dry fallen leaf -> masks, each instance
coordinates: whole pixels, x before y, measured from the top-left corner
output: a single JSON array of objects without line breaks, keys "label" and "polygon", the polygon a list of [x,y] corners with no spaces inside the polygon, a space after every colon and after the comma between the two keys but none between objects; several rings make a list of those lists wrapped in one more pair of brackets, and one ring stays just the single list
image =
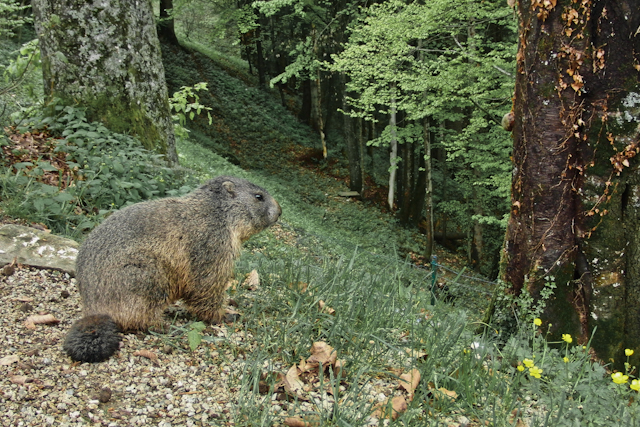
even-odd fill
[{"label": "dry fallen leaf", "polygon": [[308,285],[307,283],[303,282],[292,282],[288,284],[289,288],[297,291],[301,293],[305,293],[307,291]]},{"label": "dry fallen leaf", "polygon": [[336,361],[337,357],[337,353],[333,347],[324,342],[314,342],[310,350],[311,356],[307,359],[307,363],[314,366],[322,365],[323,367],[327,364],[330,365],[334,365]]},{"label": "dry fallen leaf", "polygon": [[259,274],[258,274],[257,270],[254,269],[247,275],[243,283],[243,286],[247,288],[249,290],[253,291],[258,289],[260,284]]},{"label": "dry fallen leaf", "polygon": [[301,373],[303,373],[307,372],[310,368],[310,366],[308,366],[304,358],[302,356],[300,359],[300,364],[299,362],[298,369],[299,369]]},{"label": "dry fallen leaf", "polygon": [[321,424],[321,420],[316,416],[310,416],[305,417],[305,419],[298,417],[289,417],[285,418],[284,423],[286,426],[293,427],[319,427]]},{"label": "dry fallen leaf", "polygon": [[304,383],[300,379],[298,375],[298,368],[294,364],[289,370],[283,379],[285,390],[286,391],[293,394],[297,394],[298,391],[302,392],[304,387]]},{"label": "dry fallen leaf", "polygon": [[377,409],[372,413],[373,417],[378,418],[389,418],[395,420],[399,415],[407,410],[408,406],[403,396],[396,396],[391,399],[391,412],[389,415],[387,412],[389,408],[389,399],[383,404],[377,405]]},{"label": "dry fallen leaf", "polygon": [[23,296],[15,298],[15,301],[22,302],[33,302],[34,300],[33,298],[29,297],[21,297]]},{"label": "dry fallen leaf", "polygon": [[346,375],[344,369],[345,364],[346,366],[346,362],[347,361],[338,359],[335,363],[333,367],[334,378],[344,378]]},{"label": "dry fallen leaf", "polygon": [[229,280],[226,284],[225,289],[227,291],[235,291],[238,284],[239,283],[238,280],[234,279],[233,280]]},{"label": "dry fallen leaf", "polygon": [[28,380],[26,376],[20,375],[12,375],[14,376],[9,376],[9,379],[12,383],[20,385],[24,385],[27,381]]},{"label": "dry fallen leaf", "polygon": [[454,391],[448,390],[444,388],[439,388],[438,391],[445,396],[446,396],[452,400],[452,401],[456,399],[457,399],[458,396],[456,392]]},{"label": "dry fallen leaf", "polygon": [[8,355],[10,356],[6,356],[0,359],[0,366],[6,366],[19,361],[19,357],[15,355]]},{"label": "dry fallen leaf", "polygon": [[45,314],[43,315],[34,315],[30,316],[25,320],[24,324],[27,329],[35,329],[35,325],[40,324],[56,324],[60,322],[60,321],[50,314]]},{"label": "dry fallen leaf", "polygon": [[335,314],[335,309],[332,308],[326,305],[326,303],[322,300],[321,299],[318,303],[320,311],[323,312],[325,312],[332,315]]},{"label": "dry fallen leaf", "polygon": [[399,386],[404,389],[408,392],[410,396],[410,400],[412,400],[415,391],[420,381],[421,376],[419,371],[417,369],[413,369],[406,374],[400,375]]},{"label": "dry fallen leaf", "polygon": [[154,352],[144,349],[140,350],[138,350],[133,353],[134,356],[140,356],[148,359],[157,364],[158,362],[158,357]]},{"label": "dry fallen leaf", "polygon": [[417,359],[425,359],[428,355],[426,352],[419,350],[408,348],[404,348],[405,352],[411,357]]}]

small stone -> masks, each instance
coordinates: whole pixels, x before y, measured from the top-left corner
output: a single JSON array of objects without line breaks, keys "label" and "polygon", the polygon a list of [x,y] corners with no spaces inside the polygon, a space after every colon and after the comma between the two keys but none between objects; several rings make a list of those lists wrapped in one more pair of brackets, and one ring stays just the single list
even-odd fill
[{"label": "small stone", "polygon": [[15,272],[15,265],[13,264],[6,264],[2,269],[2,274],[5,276],[10,276],[14,274]]},{"label": "small stone", "polygon": [[24,354],[29,357],[34,356],[38,356],[40,353],[39,349],[35,348],[29,350]]},{"label": "small stone", "polygon": [[33,306],[31,304],[27,303],[23,303],[19,308],[19,311],[26,313],[31,311],[33,310]]},{"label": "small stone", "polygon": [[67,290],[62,290],[61,292],[61,296],[64,300],[65,299],[69,298],[70,294]]},{"label": "small stone", "polygon": [[98,401],[102,403],[106,403],[110,401],[112,395],[112,391],[107,387],[104,387],[100,392],[98,397]]}]

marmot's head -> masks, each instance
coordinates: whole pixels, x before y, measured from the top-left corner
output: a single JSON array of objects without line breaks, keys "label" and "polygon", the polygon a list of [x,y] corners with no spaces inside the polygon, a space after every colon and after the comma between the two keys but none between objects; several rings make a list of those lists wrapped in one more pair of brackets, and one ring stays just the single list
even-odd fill
[{"label": "marmot's head", "polygon": [[200,189],[211,195],[220,202],[219,207],[223,208],[234,232],[238,233],[242,241],[276,223],[282,212],[281,207],[273,197],[264,189],[244,179],[227,176],[220,176],[202,185]]}]

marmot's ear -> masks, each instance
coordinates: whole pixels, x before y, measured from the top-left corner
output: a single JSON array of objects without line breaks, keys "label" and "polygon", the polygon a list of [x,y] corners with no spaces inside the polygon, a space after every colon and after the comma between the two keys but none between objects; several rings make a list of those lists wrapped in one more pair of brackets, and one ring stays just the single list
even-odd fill
[{"label": "marmot's ear", "polygon": [[236,193],[235,189],[235,185],[233,182],[229,181],[226,181],[222,183],[223,188],[225,188],[229,194],[233,197],[235,197]]}]

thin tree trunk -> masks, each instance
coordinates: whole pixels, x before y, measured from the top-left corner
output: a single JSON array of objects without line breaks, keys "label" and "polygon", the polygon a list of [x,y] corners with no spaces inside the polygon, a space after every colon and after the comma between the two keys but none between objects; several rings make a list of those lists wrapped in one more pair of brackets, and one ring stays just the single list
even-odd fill
[{"label": "thin tree trunk", "polygon": [[360,179],[360,193],[362,198],[364,198],[366,187],[366,181],[365,179],[366,175],[365,152],[365,141],[363,133],[363,119],[360,117],[358,117],[356,123],[356,131],[358,147],[359,147],[360,171],[361,176]]},{"label": "thin tree trunk", "polygon": [[[321,71],[319,67],[316,72],[316,76],[311,85],[311,94],[312,108],[311,113],[312,119],[315,123],[320,136],[323,155],[323,158],[327,158],[327,149],[324,131],[324,126],[322,110]],[[317,37],[317,32],[314,25],[312,30],[313,44],[314,57],[319,58],[319,49]]]},{"label": "thin tree trunk", "polygon": [[361,162],[359,142],[360,137],[356,137],[354,133],[354,119],[348,114],[349,108],[346,98],[345,81],[346,77],[344,73],[340,73],[340,91],[342,95],[342,108],[345,114],[343,114],[343,130],[344,140],[346,145],[349,164],[349,168],[350,190],[359,192],[362,195],[362,181]]},{"label": "thin tree trunk", "polygon": [[429,123],[429,118],[425,117],[423,120],[423,132],[424,154],[426,180],[425,201],[425,214],[424,227],[427,240],[423,254],[426,259],[430,260],[433,253],[434,237],[433,201],[432,169],[431,152],[431,133]]},{"label": "thin tree trunk", "polygon": [[390,133],[390,172],[388,194],[388,203],[391,210],[394,208],[395,193],[397,169],[397,159],[398,145],[396,133],[396,109],[395,104],[392,103],[389,121]]}]

